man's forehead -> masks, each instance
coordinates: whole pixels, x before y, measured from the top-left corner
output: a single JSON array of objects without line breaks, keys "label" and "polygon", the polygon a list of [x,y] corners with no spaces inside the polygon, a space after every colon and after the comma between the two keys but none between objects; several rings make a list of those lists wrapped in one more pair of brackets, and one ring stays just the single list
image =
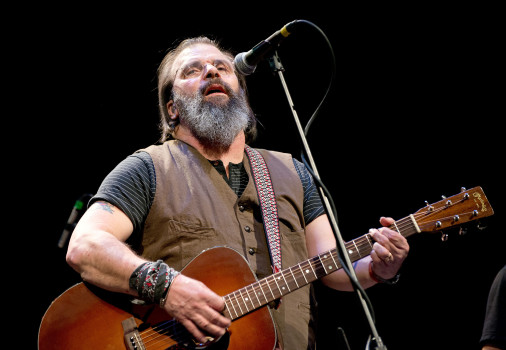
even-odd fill
[{"label": "man's forehead", "polygon": [[219,49],[212,45],[208,44],[196,44],[182,50],[175,60],[173,67],[173,73],[179,68],[183,66],[192,61],[198,60],[201,61],[213,61],[218,59],[227,61],[232,62],[231,57],[222,53]]}]

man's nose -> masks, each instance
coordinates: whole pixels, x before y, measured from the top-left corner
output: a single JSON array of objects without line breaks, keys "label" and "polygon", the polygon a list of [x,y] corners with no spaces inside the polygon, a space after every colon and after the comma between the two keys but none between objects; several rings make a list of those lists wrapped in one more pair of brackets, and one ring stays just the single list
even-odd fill
[{"label": "man's nose", "polygon": [[205,65],[205,77],[206,79],[210,79],[220,77],[220,74],[218,69],[213,65],[208,63],[208,64]]}]

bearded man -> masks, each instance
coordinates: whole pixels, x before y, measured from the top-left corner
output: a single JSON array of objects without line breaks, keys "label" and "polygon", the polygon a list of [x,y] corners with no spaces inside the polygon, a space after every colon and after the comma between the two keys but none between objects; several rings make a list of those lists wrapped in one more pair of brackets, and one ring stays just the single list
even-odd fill
[{"label": "bearded man", "polygon": [[[105,179],[73,232],[68,248],[67,261],[87,282],[109,291],[128,294],[156,305],[185,328],[198,344],[218,342],[225,338],[230,349],[314,349],[314,335],[311,328],[310,299],[310,284],[285,286],[281,280],[273,282],[260,292],[239,292],[240,304],[234,304],[195,277],[186,273],[194,258],[214,247],[227,247],[241,255],[255,278],[261,281],[278,271],[292,267],[309,258],[335,248],[336,242],[317,190],[307,169],[289,154],[251,148],[248,144],[254,140],[256,129],[255,117],[247,101],[245,79],[235,71],[232,54],[219,47],[218,43],[205,37],[198,37],[183,41],[165,56],[158,70],[158,91],[161,122],[161,141],[127,157]],[[394,278],[407,255],[409,247],[405,237],[383,226],[370,231],[372,253],[356,261],[354,266],[358,280],[364,288]],[[239,330],[239,325],[257,312],[255,302],[276,294],[283,295],[281,303],[261,307],[268,310],[272,323],[264,329],[259,325]],[[276,235],[272,241],[270,224],[272,219],[265,216],[263,194],[256,188],[266,180],[274,199]],[[349,279],[342,269],[322,277],[323,284],[339,290],[353,290]],[[216,283],[224,283],[211,267],[206,265],[206,279],[211,272]],[[258,180],[256,161],[266,165],[260,172],[268,179]],[[394,222],[389,218],[380,218],[381,225],[388,226]]]}]

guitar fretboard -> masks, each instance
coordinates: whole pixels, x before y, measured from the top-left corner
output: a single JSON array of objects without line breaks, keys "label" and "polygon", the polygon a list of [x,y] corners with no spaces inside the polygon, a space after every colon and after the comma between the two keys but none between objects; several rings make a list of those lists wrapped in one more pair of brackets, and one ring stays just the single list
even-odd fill
[{"label": "guitar fretboard", "polygon": [[[340,269],[342,266],[339,260],[337,248],[334,248],[267,277],[259,281],[242,288],[223,297],[226,305],[225,315],[232,320],[236,319],[304,286]],[[353,262],[362,258],[370,254],[374,242],[368,233],[344,244],[351,261]],[[398,232],[407,237],[420,231],[412,215],[394,222],[389,228]]]}]

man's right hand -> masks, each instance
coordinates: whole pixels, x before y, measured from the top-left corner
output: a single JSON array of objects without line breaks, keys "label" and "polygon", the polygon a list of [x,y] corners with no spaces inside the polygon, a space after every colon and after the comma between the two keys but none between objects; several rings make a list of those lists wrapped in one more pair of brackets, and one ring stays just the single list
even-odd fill
[{"label": "man's right hand", "polygon": [[179,274],[172,283],[169,290],[164,307],[165,310],[188,330],[199,343],[206,343],[208,335],[216,339],[224,335],[231,322],[229,319],[222,315],[225,305],[223,298],[218,295],[201,282],[183,275]]}]

